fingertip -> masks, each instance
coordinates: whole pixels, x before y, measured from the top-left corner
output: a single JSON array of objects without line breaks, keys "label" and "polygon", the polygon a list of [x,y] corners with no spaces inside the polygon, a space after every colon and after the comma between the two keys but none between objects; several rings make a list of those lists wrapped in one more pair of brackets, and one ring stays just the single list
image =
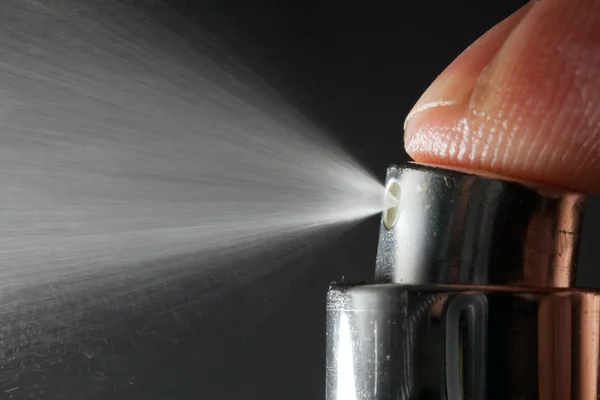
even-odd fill
[{"label": "fingertip", "polygon": [[570,187],[582,191],[600,192],[600,183],[596,182],[600,169],[600,3],[594,0],[577,0],[577,6],[568,6],[557,0],[548,0],[523,8],[488,32],[455,60],[426,91],[410,113],[405,123],[405,149],[417,161],[499,173],[514,178]]}]

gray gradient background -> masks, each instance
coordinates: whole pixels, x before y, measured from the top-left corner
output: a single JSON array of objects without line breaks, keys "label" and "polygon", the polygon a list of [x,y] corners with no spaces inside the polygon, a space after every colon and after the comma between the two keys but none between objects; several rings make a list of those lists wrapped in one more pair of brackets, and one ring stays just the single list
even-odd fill
[{"label": "gray gradient background", "polygon": [[[318,1],[248,2],[232,0],[212,2],[180,0],[164,2],[150,11],[166,28],[175,29],[169,17],[173,12],[184,12],[190,22],[208,27],[225,43],[256,68],[296,104],[309,112],[370,170],[382,179],[389,164],[408,159],[402,150],[402,126],[404,117],[421,93],[442,69],[472,41],[523,3],[514,1],[474,2],[455,1],[442,6],[427,1],[419,5],[404,5],[398,2],[360,4],[354,9],[346,2]],[[322,245],[307,243],[302,257],[287,269],[280,270],[207,305],[201,313],[162,316],[157,327],[157,319],[128,321],[121,329],[137,329],[152,325],[157,335],[136,348],[113,356],[135,380],[135,385],[117,386],[113,380],[85,380],[62,368],[44,375],[45,392],[35,398],[55,399],[62,394],[74,399],[203,399],[314,400],[324,398],[324,298],[329,283],[343,278],[347,281],[370,280],[373,272],[378,228],[377,218],[371,218],[341,237]],[[599,251],[596,238],[600,221],[600,201],[592,199],[589,206],[581,255],[579,285],[600,288],[600,276],[597,265]],[[164,304],[202,296],[191,284],[176,293],[165,294]],[[23,378],[22,385],[40,385],[41,374]],[[114,338],[122,334],[115,331],[104,333]]]}]

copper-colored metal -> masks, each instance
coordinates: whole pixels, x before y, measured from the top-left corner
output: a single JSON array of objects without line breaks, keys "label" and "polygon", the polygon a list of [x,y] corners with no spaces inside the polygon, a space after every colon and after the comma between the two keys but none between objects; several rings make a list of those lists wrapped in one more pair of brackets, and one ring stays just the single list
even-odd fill
[{"label": "copper-colored metal", "polygon": [[573,299],[565,296],[549,296],[542,299],[539,304],[538,317],[538,376],[539,398],[549,400],[570,399],[570,391],[572,384],[572,367],[571,348],[573,344],[572,331],[573,322],[571,304]]},{"label": "copper-colored metal", "polygon": [[560,195],[541,192],[548,197],[539,202],[538,208],[531,216],[526,232],[523,281],[513,283],[525,286],[566,288],[571,287],[575,279],[579,233],[581,226],[581,210],[582,196],[566,193]]},{"label": "copper-colored metal", "polygon": [[580,319],[578,323],[579,343],[578,353],[581,354],[577,368],[577,375],[579,391],[573,396],[574,400],[579,400],[598,399],[599,395],[599,379],[600,353],[598,349],[600,345],[600,296],[596,295],[582,295]]},{"label": "copper-colored metal", "polygon": [[571,283],[575,281],[575,269],[577,257],[577,253],[579,249],[579,232],[581,228],[582,218],[582,195],[564,195],[561,200],[558,210],[556,222],[557,226],[553,229],[556,233],[554,242],[555,256],[553,266],[553,286],[558,287],[568,287]]}]

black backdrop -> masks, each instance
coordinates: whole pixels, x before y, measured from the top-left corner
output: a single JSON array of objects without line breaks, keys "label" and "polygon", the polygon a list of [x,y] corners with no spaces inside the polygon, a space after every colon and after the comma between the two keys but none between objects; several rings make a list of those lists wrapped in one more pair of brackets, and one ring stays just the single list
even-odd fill
[{"label": "black backdrop", "polygon": [[[150,12],[169,29],[178,29],[169,13],[180,12],[191,22],[206,27],[242,58],[246,60],[299,107],[307,111],[369,169],[382,178],[388,164],[408,159],[402,148],[402,126],[404,117],[420,94],[443,68],[471,42],[522,4],[514,1],[475,2],[453,1],[441,6],[431,2],[361,2],[353,7],[344,2],[244,1],[181,1],[152,3]],[[146,339],[138,348],[118,354],[126,374],[132,377],[131,385],[117,385],[110,379],[83,378],[58,369],[47,378],[47,388],[40,398],[54,398],[61,393],[76,399],[205,399],[314,400],[324,398],[324,295],[329,283],[342,277],[348,281],[369,280],[373,271],[377,237],[378,221],[372,219],[361,224],[340,238],[321,246],[313,246],[293,264],[294,274],[284,271],[257,280],[245,287],[205,304],[200,312],[183,312],[179,319],[172,316],[158,321],[131,320],[129,326],[153,326],[160,339]],[[582,280],[587,286],[596,285],[600,277],[594,270],[593,231],[599,220],[598,212],[592,208],[584,242]],[[108,331],[107,336],[120,334]]]}]

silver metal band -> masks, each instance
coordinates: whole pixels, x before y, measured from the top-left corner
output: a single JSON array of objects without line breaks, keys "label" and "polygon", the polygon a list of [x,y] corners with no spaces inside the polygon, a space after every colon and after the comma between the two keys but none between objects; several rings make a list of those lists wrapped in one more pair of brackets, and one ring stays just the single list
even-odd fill
[{"label": "silver metal band", "polygon": [[326,400],[451,400],[524,399],[590,400],[600,398],[599,372],[600,368],[600,298],[597,293],[569,289],[537,290],[492,290],[472,285],[464,287],[417,287],[393,284],[334,286],[329,290],[327,302],[327,367]]},{"label": "silver metal band", "polygon": [[570,287],[574,284],[576,263],[585,196],[555,188],[541,187],[415,164],[389,167],[386,181],[389,191],[397,194],[397,205],[383,214],[376,267],[376,283],[427,284],[484,284],[538,287]]}]

